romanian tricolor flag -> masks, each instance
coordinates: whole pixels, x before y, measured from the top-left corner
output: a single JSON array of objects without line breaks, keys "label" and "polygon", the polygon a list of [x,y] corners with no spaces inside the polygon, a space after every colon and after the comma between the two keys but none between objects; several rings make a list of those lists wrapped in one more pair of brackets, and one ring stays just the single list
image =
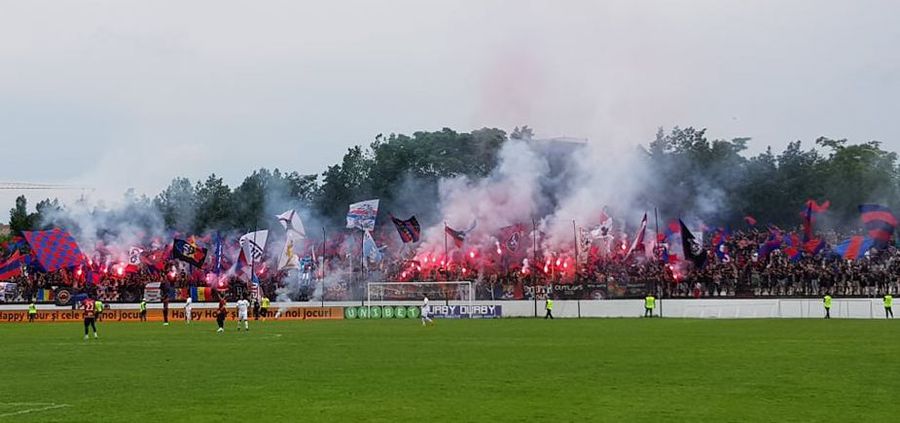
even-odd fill
[{"label": "romanian tricolor flag", "polygon": [[208,287],[191,287],[190,292],[191,298],[193,302],[198,302],[213,301],[212,289]]},{"label": "romanian tricolor flag", "polygon": [[35,292],[35,302],[52,302],[55,300],[54,291],[50,289],[37,289]]}]

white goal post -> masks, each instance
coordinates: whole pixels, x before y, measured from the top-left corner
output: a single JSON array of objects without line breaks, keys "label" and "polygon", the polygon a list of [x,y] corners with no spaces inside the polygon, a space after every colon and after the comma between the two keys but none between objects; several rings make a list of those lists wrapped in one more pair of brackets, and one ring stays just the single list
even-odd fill
[{"label": "white goal post", "polygon": [[408,282],[369,282],[366,287],[366,306],[371,310],[371,306],[388,305],[420,305],[426,295],[429,299],[429,304],[438,305],[465,305],[470,309],[474,305],[475,297],[474,287],[472,281],[455,281],[429,282],[412,281]]}]

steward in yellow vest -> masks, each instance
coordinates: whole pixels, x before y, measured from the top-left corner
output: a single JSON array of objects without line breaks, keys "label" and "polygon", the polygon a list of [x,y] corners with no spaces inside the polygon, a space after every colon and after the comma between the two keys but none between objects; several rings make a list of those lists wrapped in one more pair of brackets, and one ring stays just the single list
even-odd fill
[{"label": "steward in yellow vest", "polygon": [[893,318],[892,307],[892,297],[890,293],[886,293],[883,299],[883,306],[884,304],[886,318]]},{"label": "steward in yellow vest", "polygon": [[552,311],[553,307],[553,300],[548,296],[546,300],[546,304],[545,307],[546,311],[545,318],[546,320],[548,318],[553,319]]},{"label": "steward in yellow vest", "polygon": [[146,299],[142,298],[142,299],[139,305],[140,309],[140,321],[146,321],[147,319],[147,304]]},{"label": "steward in yellow vest", "polygon": [[655,298],[652,294],[648,294],[645,299],[645,312],[644,317],[653,317],[653,310],[655,307]]}]

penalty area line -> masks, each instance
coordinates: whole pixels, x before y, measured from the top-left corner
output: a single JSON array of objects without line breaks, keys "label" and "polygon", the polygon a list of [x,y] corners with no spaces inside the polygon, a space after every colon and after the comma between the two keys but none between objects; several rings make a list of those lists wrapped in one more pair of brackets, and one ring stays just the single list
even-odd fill
[{"label": "penalty area line", "polygon": [[40,403],[0,403],[0,405],[5,406],[44,406],[22,410],[14,412],[0,414],[0,418],[15,416],[29,413],[47,411],[60,408],[69,407],[68,404]]}]

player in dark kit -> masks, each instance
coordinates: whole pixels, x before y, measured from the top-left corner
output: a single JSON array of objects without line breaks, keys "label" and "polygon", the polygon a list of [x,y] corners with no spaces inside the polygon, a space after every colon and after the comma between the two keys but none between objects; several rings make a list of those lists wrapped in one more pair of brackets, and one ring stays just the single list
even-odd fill
[{"label": "player in dark kit", "polygon": [[95,320],[96,316],[95,305],[95,301],[89,296],[83,300],[81,306],[84,311],[83,318],[84,316],[84,339],[87,340],[88,339],[89,327],[93,328],[94,338],[98,338],[97,330]]},{"label": "player in dark kit", "polygon": [[227,312],[226,307],[226,303],[224,298],[220,298],[218,305],[218,308],[216,314],[216,319],[218,327],[217,332],[219,333],[224,332],[224,323]]},{"label": "player in dark kit", "polygon": [[163,314],[164,321],[163,325],[168,327],[169,323],[168,321],[169,307],[169,301],[168,294],[167,290],[166,290],[162,292]]}]

